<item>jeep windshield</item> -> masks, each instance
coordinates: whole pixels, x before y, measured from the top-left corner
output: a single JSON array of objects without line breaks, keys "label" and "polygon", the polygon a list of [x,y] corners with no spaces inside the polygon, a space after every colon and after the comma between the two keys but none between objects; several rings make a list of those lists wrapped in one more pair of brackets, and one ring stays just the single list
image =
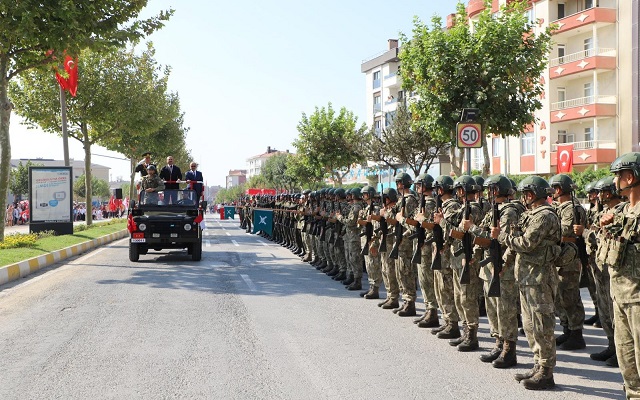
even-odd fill
[{"label": "jeep windshield", "polygon": [[148,192],[142,191],[140,194],[140,198],[139,205],[144,207],[146,209],[156,209],[177,208],[181,207],[188,208],[197,208],[198,204],[198,200],[196,192],[193,190],[186,189],[184,190],[167,190],[156,192]]}]

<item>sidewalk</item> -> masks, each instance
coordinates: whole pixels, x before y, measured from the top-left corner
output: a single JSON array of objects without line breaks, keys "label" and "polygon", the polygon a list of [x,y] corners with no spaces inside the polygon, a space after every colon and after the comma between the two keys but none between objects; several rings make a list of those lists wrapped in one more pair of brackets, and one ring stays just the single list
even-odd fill
[{"label": "sidewalk", "polygon": [[[5,235],[10,235],[18,233],[27,234],[29,233],[29,224],[23,224],[25,225],[5,226]],[[103,222],[109,221],[110,220],[108,217],[107,219],[93,220],[93,223],[96,224]],[[83,221],[76,221],[75,223],[74,221],[74,226],[79,225],[83,225],[87,222]]]}]

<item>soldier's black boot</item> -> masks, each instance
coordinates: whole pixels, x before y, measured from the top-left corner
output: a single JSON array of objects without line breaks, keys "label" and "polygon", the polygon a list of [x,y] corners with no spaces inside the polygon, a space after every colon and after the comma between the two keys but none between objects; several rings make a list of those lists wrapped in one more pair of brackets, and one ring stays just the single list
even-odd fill
[{"label": "soldier's black boot", "polygon": [[347,290],[351,291],[360,290],[362,289],[361,278],[354,278],[354,280],[348,287],[347,285]]},{"label": "soldier's black boot", "polygon": [[347,277],[346,272],[344,271],[340,271],[338,274],[331,278],[334,280],[337,281],[342,281],[346,279]]},{"label": "soldier's black boot", "polygon": [[391,301],[391,298],[387,297],[384,301],[377,303],[378,307],[382,307],[390,301]]},{"label": "soldier's black boot", "polygon": [[617,360],[617,355],[614,353],[611,357],[606,360],[605,363],[607,366],[614,367],[619,367],[618,358]]},{"label": "soldier's black boot", "polygon": [[498,358],[502,352],[503,348],[504,341],[498,337],[494,346],[490,351],[489,353],[480,356],[480,360],[483,362],[488,363],[492,362]]},{"label": "soldier's black boot", "polygon": [[351,285],[354,281],[354,277],[353,274],[349,273],[346,279],[342,281],[342,284],[346,286],[347,286]]},{"label": "soldier's black boot", "polygon": [[415,302],[416,301],[407,301],[405,307],[397,313],[398,316],[403,317],[414,316],[416,315]]},{"label": "soldier's black boot", "polygon": [[612,338],[610,339],[609,340],[608,347],[602,351],[598,353],[591,354],[590,357],[592,360],[599,361],[606,361],[612,356],[616,354],[616,351],[614,342]]},{"label": "soldier's black boot", "polygon": [[334,267],[334,265],[330,263],[327,263],[324,269],[320,270],[325,274],[331,271]]},{"label": "soldier's black boot", "polygon": [[373,286],[369,289],[371,290],[366,294],[364,296],[365,299],[378,299],[380,298],[379,293],[379,289],[377,286]]},{"label": "soldier's black boot", "polygon": [[494,360],[492,364],[494,368],[501,368],[499,369],[508,368],[517,365],[516,345],[516,341],[504,341],[503,348],[502,352],[496,360]]},{"label": "soldier's black boot", "polygon": [[449,322],[443,330],[437,333],[436,337],[440,339],[449,339],[460,338],[461,336],[460,330],[457,321],[449,321]]},{"label": "soldier's black boot", "polygon": [[445,320],[443,323],[443,325],[441,325],[438,327],[431,330],[431,334],[434,335],[436,335],[445,329],[449,324],[449,322]]},{"label": "soldier's black boot", "polygon": [[424,313],[417,318],[416,317],[413,321],[414,324],[418,324],[421,321],[425,319],[427,315],[427,311],[424,312],[426,313]]},{"label": "soldier's black boot", "polygon": [[437,309],[429,309],[426,314],[426,317],[421,321],[417,324],[419,328],[431,328],[438,327],[439,325],[439,321]]},{"label": "soldier's black boot", "polygon": [[458,351],[463,352],[468,352],[477,350],[479,347],[479,342],[477,336],[477,326],[475,327],[469,327],[468,332],[465,339],[457,346]]},{"label": "soldier's black boot", "polygon": [[396,314],[402,310],[407,306],[407,302],[405,301],[403,301],[403,304],[398,306],[391,311],[395,314]]},{"label": "soldier's black boot", "polygon": [[544,390],[553,388],[555,384],[553,376],[553,367],[540,367],[538,371],[531,378],[525,379],[521,382],[527,390]]},{"label": "soldier's black boot", "polygon": [[454,339],[448,341],[451,346],[457,346],[464,341],[468,333],[468,328],[466,322],[463,322],[462,331],[462,332],[461,336],[453,338]]},{"label": "soldier's black boot", "polygon": [[327,275],[332,277],[338,275],[340,271],[339,266],[337,265],[335,265],[333,269],[331,271],[327,272]]},{"label": "soldier's black boot", "polygon": [[598,309],[596,306],[595,310],[595,314],[591,317],[587,319],[584,320],[584,324],[591,325],[595,324],[599,319],[599,316]]},{"label": "soldier's black boot", "polygon": [[566,342],[569,337],[571,331],[570,331],[568,327],[564,326],[563,327],[563,334],[562,334],[557,337],[556,338],[556,345],[558,346],[565,342]]},{"label": "soldier's black boot", "polygon": [[399,302],[397,298],[395,299],[390,299],[381,306],[382,309],[396,309],[398,306],[399,308]]},{"label": "soldier's black boot", "polygon": [[571,330],[568,339],[563,343],[559,347],[563,350],[577,350],[586,348],[586,343],[583,337],[583,332],[582,328],[577,330]]},{"label": "soldier's black boot", "polygon": [[514,377],[516,381],[520,382],[526,379],[528,379],[534,376],[540,368],[539,364],[534,364],[533,368],[530,370],[523,373],[515,374]]}]

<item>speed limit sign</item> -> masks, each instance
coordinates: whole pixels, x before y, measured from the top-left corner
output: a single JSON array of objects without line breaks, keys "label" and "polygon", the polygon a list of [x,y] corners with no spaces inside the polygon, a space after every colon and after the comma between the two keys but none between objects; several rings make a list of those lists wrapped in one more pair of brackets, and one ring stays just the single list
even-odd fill
[{"label": "speed limit sign", "polygon": [[482,131],[481,124],[469,123],[465,122],[461,122],[457,124],[457,148],[482,148]]}]

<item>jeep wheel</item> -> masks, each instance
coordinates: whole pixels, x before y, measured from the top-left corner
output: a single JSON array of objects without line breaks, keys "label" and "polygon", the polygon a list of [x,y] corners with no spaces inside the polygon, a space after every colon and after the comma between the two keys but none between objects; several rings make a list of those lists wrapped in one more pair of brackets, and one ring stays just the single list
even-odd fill
[{"label": "jeep wheel", "polygon": [[195,243],[193,243],[192,248],[191,256],[193,261],[200,261],[202,256],[202,243],[203,242],[199,241]]},{"label": "jeep wheel", "polygon": [[139,245],[135,243],[130,243],[129,246],[129,257],[130,261],[135,262],[139,261]]}]

